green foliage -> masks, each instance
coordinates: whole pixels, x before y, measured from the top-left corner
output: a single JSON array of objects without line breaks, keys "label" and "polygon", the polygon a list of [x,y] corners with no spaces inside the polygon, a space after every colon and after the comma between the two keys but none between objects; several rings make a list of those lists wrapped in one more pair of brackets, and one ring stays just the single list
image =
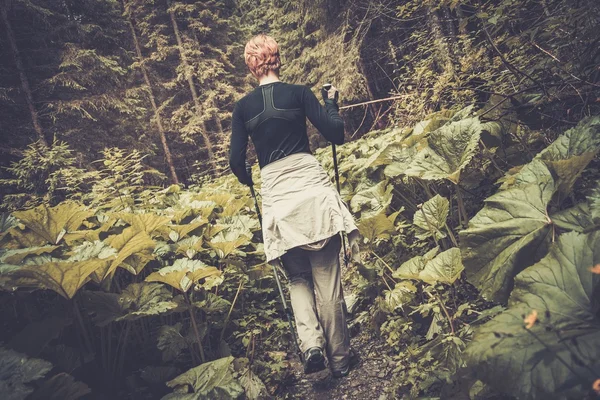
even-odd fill
[{"label": "green foliage", "polygon": [[19,192],[5,196],[0,206],[5,209],[12,210],[36,206],[43,202],[55,204],[60,201],[83,190],[82,186],[88,178],[89,173],[82,169],[76,167],[76,159],[69,145],[65,142],[56,140],[49,148],[38,141],[30,144],[24,152],[21,159],[12,163],[7,169],[13,178],[0,180],[0,185],[8,189],[12,189]]},{"label": "green foliage", "polygon": [[[235,399],[245,392],[243,388],[233,376],[232,371],[232,367],[233,357],[226,357],[207,363],[203,364],[188,371],[167,383],[169,387],[176,388],[181,386],[186,387],[186,392],[178,392],[164,396],[163,400],[174,399],[196,399],[200,400],[209,399]],[[191,387],[192,392],[188,394],[187,387]]]},{"label": "green foliage", "polygon": [[[600,231],[585,235],[573,232],[562,235],[543,259],[517,276],[507,310],[480,328],[466,352],[468,362],[474,374],[495,387],[499,392],[509,394],[519,398],[538,399],[551,397],[564,398],[583,398],[590,390],[593,382],[597,377],[592,368],[597,364],[600,335],[600,323],[597,312],[600,276],[589,271],[590,267],[600,263]],[[523,316],[533,313],[538,317],[529,324],[524,323]]]}]

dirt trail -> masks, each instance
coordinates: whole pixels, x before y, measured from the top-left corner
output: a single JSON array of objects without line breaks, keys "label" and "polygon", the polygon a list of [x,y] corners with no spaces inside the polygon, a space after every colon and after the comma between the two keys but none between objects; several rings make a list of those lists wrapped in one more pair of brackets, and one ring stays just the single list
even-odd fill
[{"label": "dirt trail", "polygon": [[333,379],[329,371],[309,377],[303,374],[301,364],[297,361],[293,363],[294,374],[296,378],[295,384],[289,386],[283,394],[277,397],[285,399],[334,400],[340,399],[381,400],[393,399],[391,395],[386,394],[385,389],[391,385],[390,379],[392,375],[393,363],[388,359],[386,345],[380,338],[364,329],[351,340],[352,347],[359,353],[361,360],[360,364],[350,372],[348,376],[340,379]]}]

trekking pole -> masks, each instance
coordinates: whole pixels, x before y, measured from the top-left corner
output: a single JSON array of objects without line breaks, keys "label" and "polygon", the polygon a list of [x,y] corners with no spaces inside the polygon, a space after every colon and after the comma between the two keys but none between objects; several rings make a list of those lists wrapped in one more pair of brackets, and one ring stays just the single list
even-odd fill
[{"label": "trekking pole", "polygon": [[[288,307],[275,264],[271,263],[272,268],[273,272],[280,296],[284,311],[286,315],[292,336],[293,336],[296,350],[297,353],[301,362],[303,362],[303,356],[299,345],[297,336],[295,331],[294,326],[292,321],[293,317],[292,311],[290,307]],[[259,223],[262,230],[262,215],[258,203],[256,194],[253,185],[249,185],[250,191],[255,203],[255,207]],[[248,175],[251,176],[251,165],[247,163],[246,168]],[[279,258],[279,262],[282,263],[282,262]]]},{"label": "trekking pole", "polygon": [[[334,168],[335,174],[335,178],[337,190],[341,197],[341,189],[339,176],[339,172],[337,158],[336,145],[332,143],[332,149]],[[347,268],[348,266],[348,257],[346,245],[346,239],[344,233],[342,233],[343,256],[344,262]]]},{"label": "trekking pole", "polygon": [[[336,147],[334,143],[332,143],[332,151],[334,167],[336,185],[338,193],[341,195],[341,190],[337,157]],[[342,233],[343,255],[344,262],[347,268],[348,266],[348,257],[346,245],[346,238],[344,233]],[[332,85],[333,84],[327,83],[322,86],[323,90],[328,91],[331,89]]]}]

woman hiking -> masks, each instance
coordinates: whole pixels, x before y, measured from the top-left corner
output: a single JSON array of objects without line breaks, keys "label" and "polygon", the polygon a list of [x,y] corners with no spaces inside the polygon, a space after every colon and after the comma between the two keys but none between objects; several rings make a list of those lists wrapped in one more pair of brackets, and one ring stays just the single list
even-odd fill
[{"label": "woman hiking", "polygon": [[258,35],[245,44],[245,62],[260,85],[236,103],[232,117],[232,131],[230,153],[230,168],[241,183],[250,186],[254,183],[246,168],[246,152],[249,137],[253,141],[261,171],[262,189],[264,250],[268,262],[276,262],[280,257],[289,278],[289,289],[301,350],[304,355],[304,372],[308,374],[326,369],[326,357],[334,377],[345,377],[357,358],[351,349],[346,317],[347,312],[342,292],[340,260],[341,234],[346,233],[352,245],[356,246],[358,231],[353,218],[324,170],[311,153],[306,128],[307,117],[325,138],[335,144],[344,143],[344,124],[338,112],[338,92],[333,86],[328,90],[322,90],[325,106],[323,107],[308,87],[279,81],[280,58],[278,46],[274,39],[265,35]]}]

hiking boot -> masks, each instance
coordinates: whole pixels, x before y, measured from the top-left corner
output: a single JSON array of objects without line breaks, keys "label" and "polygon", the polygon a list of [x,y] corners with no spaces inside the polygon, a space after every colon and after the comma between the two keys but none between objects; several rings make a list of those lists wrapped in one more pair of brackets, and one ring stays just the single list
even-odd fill
[{"label": "hiking boot", "polygon": [[355,368],[360,362],[360,358],[358,354],[355,350],[351,348],[350,351],[350,355],[348,364],[343,368],[339,370],[334,370],[333,369],[332,374],[334,378],[340,378],[345,377],[349,374],[350,370]]},{"label": "hiking boot", "polygon": [[324,355],[322,351],[319,347],[312,347],[305,352],[304,357],[304,373],[309,374],[324,370],[326,368]]}]

